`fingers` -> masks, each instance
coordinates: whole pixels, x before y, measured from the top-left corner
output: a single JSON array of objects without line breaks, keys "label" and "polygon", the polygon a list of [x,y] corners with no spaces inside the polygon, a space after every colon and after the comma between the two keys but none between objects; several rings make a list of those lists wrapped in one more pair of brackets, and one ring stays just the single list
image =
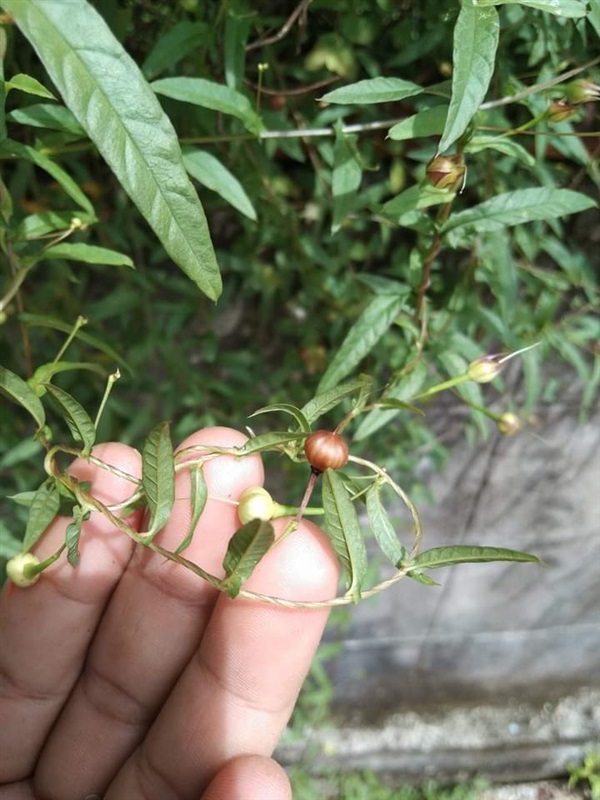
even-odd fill
[{"label": "fingers", "polygon": [[[198,645],[219,592],[188,570],[140,546],[135,552],[107,610],[90,651],[85,670],[41,755],[34,781],[36,788],[52,787],[59,800],[78,800],[87,794],[103,794],[111,779],[142,738]],[[211,571],[218,572],[230,537],[239,526],[235,501],[246,487],[263,483],[262,463],[258,455],[238,460],[228,455],[209,460],[204,469],[209,498],[186,556]],[[185,536],[190,524],[190,482],[188,470],[177,473],[176,500],[169,522],[156,540],[165,548],[174,550]],[[228,447],[241,444],[248,438],[239,432],[224,428],[210,428],[199,432],[184,442],[181,447],[203,444]],[[77,768],[69,771],[64,769],[65,758]]]},{"label": "fingers", "polygon": [[[319,641],[328,615],[328,609],[286,609],[240,598],[233,600],[221,595],[218,599],[201,643],[142,745],[125,765],[106,795],[106,800],[128,797],[132,800],[155,796],[165,800],[185,800],[197,797],[226,762],[242,754],[270,755],[289,717]],[[311,523],[302,522],[298,530],[274,548],[260,563],[246,586],[254,591],[293,600],[323,600],[335,595],[338,577],[337,563],[325,535]],[[280,532],[286,523],[279,519],[277,526]]]},{"label": "fingers", "polygon": [[202,800],[292,800],[291,788],[287,775],[281,766],[271,759],[259,756],[248,755],[236,758],[226,764],[211,782],[207,790],[202,796]]},{"label": "fingers", "polygon": [[[2,760],[0,783],[19,780],[29,775],[48,732],[80,673],[88,647],[107,603],[131,555],[132,541],[116,530],[100,513],[94,513],[84,524],[80,543],[81,563],[75,570],[63,558],[48,569],[34,586],[24,590],[6,585],[1,595],[0,619],[2,642],[0,650],[0,695],[4,717],[0,729]],[[94,495],[107,504],[122,502],[134,492],[134,484],[88,462],[77,460],[70,471],[82,481],[91,481]],[[94,448],[94,455],[134,476],[140,473],[140,454],[124,445],[108,444]],[[58,518],[49,528],[35,549],[36,554],[42,559],[55,552],[64,541],[67,518]],[[135,524],[136,514],[128,520]]]}]

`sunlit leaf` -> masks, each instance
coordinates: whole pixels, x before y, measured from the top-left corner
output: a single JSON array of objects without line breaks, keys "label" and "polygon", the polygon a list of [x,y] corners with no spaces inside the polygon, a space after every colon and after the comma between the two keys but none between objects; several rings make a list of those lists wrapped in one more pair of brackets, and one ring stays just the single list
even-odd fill
[{"label": "sunlit leaf", "polygon": [[99,265],[124,266],[133,267],[133,261],[128,256],[113,250],[102,247],[94,246],[82,243],[71,244],[63,242],[50,247],[41,254],[41,258],[46,259],[63,259]]},{"label": "sunlit leaf", "polygon": [[238,530],[230,540],[223,564],[226,575],[221,585],[224,591],[232,598],[237,596],[243,584],[250,576],[256,566],[274,542],[274,529],[270,522],[255,518]]},{"label": "sunlit leaf", "polygon": [[251,220],[256,221],[257,217],[253,204],[238,179],[212,154],[198,150],[185,150],[183,154],[184,165],[189,174],[206,188],[215,192],[227,202]]},{"label": "sunlit leaf", "polygon": [[448,108],[445,104],[424,109],[416,114],[405,119],[393,126],[388,132],[388,137],[393,140],[404,140],[438,135],[443,132],[448,112]]},{"label": "sunlit leaf", "polygon": [[367,571],[367,556],[365,544],[360,528],[355,508],[347,492],[342,479],[336,471],[327,468],[323,474],[323,505],[325,513],[325,527],[333,547],[339,559],[347,580],[347,590],[352,596],[355,602],[360,601],[362,585]]},{"label": "sunlit leaf", "polygon": [[[13,76],[10,80],[6,81],[5,87],[6,91],[13,89],[21,91],[25,93],[50,99],[56,99],[53,94],[36,79],[29,75],[20,73]],[[8,4],[2,3],[6,6]]]},{"label": "sunlit leaf", "polygon": [[483,8],[465,2],[461,6],[454,31],[452,94],[443,134],[438,147],[439,152],[445,151],[463,135],[486,95],[494,70],[496,53],[499,39],[499,20],[497,11],[493,6]]},{"label": "sunlit leaf", "polygon": [[34,47],[65,102],[160,240],[168,254],[208,297],[215,300],[221,292],[221,281],[203,210],[184,168],[176,132],[136,64],[124,50],[97,11],[85,0],[27,0],[3,0],[3,6],[14,18],[17,25]]},{"label": "sunlit leaf", "polygon": [[381,500],[381,483],[375,481],[368,489],[366,495],[366,505],[369,524],[377,542],[385,555],[394,566],[398,567],[406,555],[406,550],[398,539],[395,531]]},{"label": "sunlit leaf", "polygon": [[333,214],[331,230],[333,234],[339,230],[347,215],[354,206],[357,191],[361,183],[362,169],[358,160],[355,146],[356,136],[350,136],[344,133],[340,122],[336,126],[336,138],[333,154],[332,192],[333,198]]},{"label": "sunlit leaf", "polygon": [[[562,17],[567,18],[580,18],[585,16],[587,12],[585,4],[575,0],[477,0],[475,4],[481,7],[496,5],[512,5],[516,4],[529,7]],[[592,8],[594,4],[596,0],[592,0]]]},{"label": "sunlit leaf", "polygon": [[375,77],[375,78],[362,80],[350,85],[339,88],[325,94],[321,99],[324,102],[340,104],[362,104],[384,103],[396,101],[422,93],[424,88],[412,82],[396,78]]},{"label": "sunlit leaf", "polygon": [[45,412],[41,402],[38,397],[29,385],[21,378],[0,365],[0,392],[7,397],[20,405],[28,411],[37,423],[39,428],[43,427],[45,423]]},{"label": "sunlit leaf", "polygon": [[148,508],[150,515],[150,521],[147,536],[151,538],[162,529],[168,520],[175,500],[175,474],[173,452],[168,423],[164,422],[158,424],[149,434],[144,444],[142,456],[142,486],[146,495]]},{"label": "sunlit leaf", "polygon": [[54,519],[59,509],[60,503],[60,496],[54,479],[48,478],[37,490],[31,504],[23,544],[23,552],[27,552],[35,545],[49,525]]},{"label": "sunlit leaf", "polygon": [[47,103],[40,103],[13,110],[6,116],[9,120],[19,124],[42,128],[62,131],[76,135],[84,135],[85,132],[71,112],[66,107]]},{"label": "sunlit leaf", "polygon": [[322,392],[335,386],[350,373],[375,346],[397,317],[405,303],[405,296],[396,297],[389,295],[376,295],[352,326],[319,383],[318,392]]},{"label": "sunlit leaf", "polygon": [[188,530],[184,538],[175,551],[176,554],[180,554],[188,547],[192,540],[200,517],[206,505],[208,494],[207,485],[204,476],[202,465],[195,465],[189,469],[191,505],[190,511],[191,515]]},{"label": "sunlit leaf", "polygon": [[83,456],[88,455],[95,441],[96,433],[94,423],[79,402],[68,393],[50,383],[47,383],[43,386],[59,405],[63,413],[63,416],[73,436],[77,441],[81,441],[83,445]]}]

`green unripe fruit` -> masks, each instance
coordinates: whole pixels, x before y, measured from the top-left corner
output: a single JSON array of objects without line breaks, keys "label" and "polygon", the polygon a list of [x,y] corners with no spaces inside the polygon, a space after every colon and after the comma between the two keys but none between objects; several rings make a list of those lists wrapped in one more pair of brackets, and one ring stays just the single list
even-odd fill
[{"label": "green unripe fruit", "polygon": [[40,563],[39,559],[31,553],[23,553],[14,557],[7,562],[6,567],[7,576],[17,587],[24,588],[31,586],[39,579],[41,572],[31,572],[31,567],[37,567]]},{"label": "green unripe fruit", "polygon": [[274,502],[270,494],[262,487],[252,487],[247,489],[240,495],[238,509],[238,516],[241,523],[245,524],[254,519],[267,520],[271,519],[275,510],[274,506]]}]

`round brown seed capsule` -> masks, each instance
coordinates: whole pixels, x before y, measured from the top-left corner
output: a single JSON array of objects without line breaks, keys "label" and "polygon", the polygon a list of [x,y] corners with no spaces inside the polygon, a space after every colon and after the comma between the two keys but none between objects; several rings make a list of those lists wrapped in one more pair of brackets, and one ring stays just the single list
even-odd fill
[{"label": "round brown seed capsule", "polygon": [[328,468],[335,469],[339,469],[347,463],[349,454],[349,448],[345,439],[338,434],[334,432],[323,430],[318,430],[309,435],[305,441],[304,450],[307,459],[314,470],[321,472]]}]

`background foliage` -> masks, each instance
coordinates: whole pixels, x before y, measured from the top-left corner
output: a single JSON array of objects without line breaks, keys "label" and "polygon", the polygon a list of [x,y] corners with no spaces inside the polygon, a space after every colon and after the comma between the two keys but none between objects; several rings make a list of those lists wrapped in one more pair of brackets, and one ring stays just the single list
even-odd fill
[{"label": "background foliage", "polygon": [[[243,427],[251,411],[272,401],[302,405],[315,393],[360,368],[397,401],[407,401],[432,382],[457,375],[478,355],[542,343],[491,390],[464,383],[438,413],[424,417],[401,407],[374,411],[352,430],[354,452],[368,451],[389,460],[397,473],[416,483],[415,465],[425,459],[442,464],[455,421],[475,441],[495,428],[492,414],[514,409],[525,422],[559,394],[562,381],[582,381],[582,412],[590,408],[600,376],[597,318],[598,215],[593,201],[600,185],[598,123],[594,102],[572,103],[567,91],[578,78],[596,84],[600,10],[596,1],[478,3],[498,18],[498,27],[472,28],[467,18],[452,44],[461,6],[453,0],[402,1],[315,0],[292,7],[274,3],[98,0],[94,6],[149,81],[177,132],[185,165],[204,207],[222,276],[223,293],[216,305],[199,292],[219,293],[216,275],[199,277],[170,246],[168,230],[161,245],[145,220],[155,210],[137,210],[126,194],[127,184],[110,158],[117,135],[81,87],[65,106],[34,51],[8,17],[3,17],[6,120],[2,147],[4,308],[0,334],[5,367],[26,379],[54,358],[79,315],[89,321],[69,347],[67,360],[89,366],[56,375],[56,382],[89,410],[98,408],[106,376],[118,365],[123,375],[103,416],[99,439],[118,439],[138,446],[158,420],[172,419],[175,441],[207,423]],[[0,422],[4,452],[0,465],[7,494],[36,487],[41,477],[41,445],[31,439],[32,424],[23,410],[7,405]],[[443,133],[443,143],[464,153],[467,169],[464,190],[432,188],[425,181],[426,164],[435,156]],[[474,77],[490,72],[489,90],[457,109],[451,83],[462,78],[471,91]],[[20,549],[15,535],[23,508],[10,508],[2,535],[3,555]],[[125,115],[138,93],[126,72],[111,88]],[[557,356],[568,365],[549,380],[540,365]],[[203,248],[202,233],[184,222],[181,228],[193,247]],[[524,191],[502,207],[481,206],[502,194]],[[92,251],[68,250],[79,244],[111,249],[121,256]],[[159,129],[151,122],[147,143],[158,150]],[[69,109],[88,120],[91,142]],[[457,124],[443,131],[447,103]],[[397,83],[360,85],[356,81],[393,78]],[[121,168],[127,171],[129,153],[123,150]],[[483,53],[483,63],[472,63],[473,53]],[[66,69],[63,52],[55,69]]]}]

